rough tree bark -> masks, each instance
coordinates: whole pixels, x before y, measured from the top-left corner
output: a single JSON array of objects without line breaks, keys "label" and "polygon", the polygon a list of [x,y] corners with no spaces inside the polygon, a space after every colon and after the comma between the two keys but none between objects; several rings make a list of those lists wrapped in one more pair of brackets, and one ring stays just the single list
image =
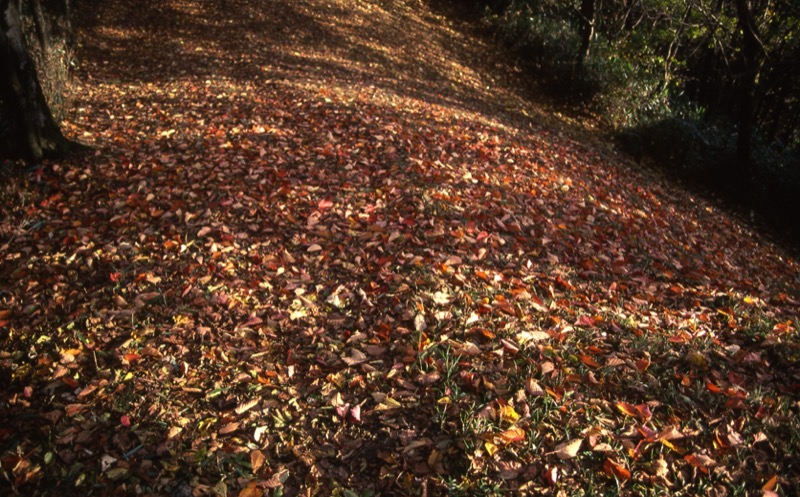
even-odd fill
[{"label": "rough tree bark", "polygon": [[0,0],[0,101],[11,122],[12,150],[6,151],[9,155],[21,157],[35,163],[45,158],[61,157],[75,146],[63,136],[48,106],[39,83],[35,68],[27,50],[19,9],[15,0]]}]

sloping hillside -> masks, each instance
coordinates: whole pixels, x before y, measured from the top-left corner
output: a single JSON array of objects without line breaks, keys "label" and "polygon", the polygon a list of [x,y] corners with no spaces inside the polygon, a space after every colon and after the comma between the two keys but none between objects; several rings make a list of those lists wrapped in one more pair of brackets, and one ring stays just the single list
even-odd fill
[{"label": "sloping hillside", "polygon": [[22,495],[358,495],[749,495],[763,491],[787,495],[797,486],[800,455],[798,340],[798,263],[729,215],[621,158],[582,129],[528,101],[512,64],[496,63],[497,48],[463,30],[419,0],[249,0],[134,2],[88,0],[80,2],[77,104],[64,129],[73,137],[96,147],[95,153],[28,173],[4,172],[0,188],[0,486]]}]

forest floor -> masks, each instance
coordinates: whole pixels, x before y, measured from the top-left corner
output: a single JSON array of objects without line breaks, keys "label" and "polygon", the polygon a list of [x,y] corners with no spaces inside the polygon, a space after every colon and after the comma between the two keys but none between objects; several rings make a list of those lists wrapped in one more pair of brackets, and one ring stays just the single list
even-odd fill
[{"label": "forest floor", "polygon": [[532,102],[519,74],[491,43],[420,0],[166,0],[159,2],[81,0],[76,103],[65,124],[67,135],[95,147],[94,152],[26,173],[4,170],[0,186],[0,487],[2,495],[345,496],[410,495],[789,495],[800,485],[800,286],[798,262],[727,213],[628,161],[591,135],[591,131]]}]

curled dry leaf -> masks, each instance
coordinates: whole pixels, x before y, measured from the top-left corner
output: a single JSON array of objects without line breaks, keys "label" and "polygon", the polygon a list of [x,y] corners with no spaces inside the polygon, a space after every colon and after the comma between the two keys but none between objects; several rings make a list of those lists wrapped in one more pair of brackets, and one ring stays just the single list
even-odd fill
[{"label": "curled dry leaf", "polygon": [[547,468],[543,474],[543,478],[546,484],[551,487],[555,487],[557,483],[558,477],[558,469],[555,465]]},{"label": "curled dry leaf", "polygon": [[283,483],[288,479],[289,475],[289,471],[286,469],[281,469],[270,477],[264,484],[268,488],[274,489],[283,486]]},{"label": "curled dry leaf", "polygon": [[525,384],[525,390],[529,395],[534,396],[544,396],[546,391],[542,388],[536,380],[531,377],[529,377]]}]

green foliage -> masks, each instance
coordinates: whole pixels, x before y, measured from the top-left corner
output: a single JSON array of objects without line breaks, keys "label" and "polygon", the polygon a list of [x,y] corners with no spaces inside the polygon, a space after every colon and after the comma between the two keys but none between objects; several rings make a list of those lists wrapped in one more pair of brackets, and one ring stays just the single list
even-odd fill
[{"label": "green foliage", "polygon": [[[651,0],[596,2],[588,53],[584,56],[586,30],[581,18],[582,1],[514,0],[505,3],[501,13],[486,15],[499,34],[524,59],[531,62],[538,78],[567,102],[587,107],[600,116],[617,131],[624,148],[638,158],[648,156],[671,171],[725,192],[737,202],[776,219],[795,217],[787,214],[798,210],[793,200],[800,189],[800,163],[797,150],[800,143],[800,26],[800,10],[793,3],[767,0],[747,4],[749,22],[734,2]],[[730,174],[741,161],[740,129],[751,149],[747,174]],[[747,54],[743,27],[751,21],[759,43],[756,55]]]}]

